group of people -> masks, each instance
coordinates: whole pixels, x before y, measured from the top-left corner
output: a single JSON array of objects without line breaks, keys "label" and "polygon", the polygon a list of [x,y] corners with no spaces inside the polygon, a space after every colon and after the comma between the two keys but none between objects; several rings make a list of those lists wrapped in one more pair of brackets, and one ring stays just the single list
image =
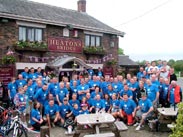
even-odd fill
[{"label": "group of people", "polygon": [[182,89],[176,82],[176,76],[174,73],[174,69],[169,67],[166,62],[156,65],[155,62],[147,63],[145,67],[140,67],[139,72],[135,75],[127,74],[126,79],[122,75],[118,75],[115,77],[111,77],[107,75],[103,76],[102,72],[95,74],[90,70],[87,76],[84,77],[74,74],[71,80],[69,81],[68,77],[63,77],[61,82],[56,76],[52,78],[45,72],[41,73],[41,68],[38,68],[36,72],[34,68],[30,68],[26,67],[22,73],[18,74],[18,78],[13,77],[11,82],[8,85],[8,94],[9,98],[13,103],[23,114],[23,121],[26,122],[25,116],[30,113],[30,123],[35,130],[39,130],[41,125],[46,124],[51,128],[57,125],[63,127],[71,126],[67,123],[72,123],[72,129],[77,123],[77,116],[83,114],[95,113],[99,111],[104,111],[113,115],[116,120],[122,120],[129,126],[133,125],[136,126],[136,130],[140,130],[146,119],[152,116],[157,107],[161,106],[164,107],[171,107],[176,106],[176,104],[182,101]]}]

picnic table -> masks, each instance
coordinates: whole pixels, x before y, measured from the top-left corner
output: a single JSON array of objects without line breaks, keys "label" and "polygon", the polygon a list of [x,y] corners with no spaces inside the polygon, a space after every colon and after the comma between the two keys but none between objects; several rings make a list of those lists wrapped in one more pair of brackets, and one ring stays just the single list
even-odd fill
[{"label": "picnic table", "polygon": [[162,124],[170,124],[174,122],[175,122],[178,111],[178,108],[174,108],[170,107],[171,108],[159,108],[157,109],[159,113],[159,115],[158,120],[160,124],[159,126]]},{"label": "picnic table", "polygon": [[[103,113],[87,114],[83,114],[76,117],[77,119],[77,123],[78,123],[77,127],[75,131],[74,137],[80,137],[78,136],[82,133],[92,133],[96,135],[97,136],[105,136],[105,134],[101,133],[101,131],[109,131],[108,134],[114,135],[113,134],[118,137],[119,136],[119,132],[116,126],[115,125],[115,120],[113,116],[111,114],[102,112]],[[85,128],[83,127],[87,125],[90,128]],[[104,124],[108,126],[102,127],[104,126],[100,126]],[[107,132],[106,135],[107,136]],[[91,136],[90,134],[89,136]]]}]

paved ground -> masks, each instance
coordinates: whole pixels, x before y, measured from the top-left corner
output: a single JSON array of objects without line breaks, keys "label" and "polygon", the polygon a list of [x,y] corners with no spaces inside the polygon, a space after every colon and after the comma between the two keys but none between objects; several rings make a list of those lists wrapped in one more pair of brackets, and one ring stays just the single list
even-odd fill
[{"label": "paved ground", "polygon": [[[165,126],[160,129],[162,131],[158,132],[153,131],[155,132],[150,131],[148,127],[144,127],[146,128],[139,131],[135,131],[135,127],[131,126],[133,127],[128,127],[130,128],[126,131],[124,131],[120,133],[121,135],[121,137],[168,137],[171,132],[163,131],[165,129],[163,128],[167,126],[165,125],[163,125]],[[54,127],[56,128],[52,128],[50,132],[50,134],[51,132],[50,137],[69,137],[65,135],[65,129],[58,127]],[[177,82],[181,87],[183,90],[183,78],[178,78],[178,82]],[[37,137],[37,135],[36,134],[28,133],[29,137]],[[84,134],[81,134],[81,137],[83,137]]]}]

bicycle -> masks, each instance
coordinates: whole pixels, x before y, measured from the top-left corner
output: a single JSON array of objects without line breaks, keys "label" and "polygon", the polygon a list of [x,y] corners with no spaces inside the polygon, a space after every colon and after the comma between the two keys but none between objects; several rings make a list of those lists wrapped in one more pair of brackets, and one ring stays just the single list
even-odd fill
[{"label": "bicycle", "polygon": [[17,115],[13,118],[11,118],[13,121],[11,125],[9,130],[7,131],[6,136],[9,137],[25,137],[29,136],[27,134],[27,132],[35,133],[33,134],[39,134],[39,132],[37,131],[35,131],[27,127],[27,125],[26,125],[22,122],[20,118],[21,112],[18,110],[14,110],[17,111]]}]

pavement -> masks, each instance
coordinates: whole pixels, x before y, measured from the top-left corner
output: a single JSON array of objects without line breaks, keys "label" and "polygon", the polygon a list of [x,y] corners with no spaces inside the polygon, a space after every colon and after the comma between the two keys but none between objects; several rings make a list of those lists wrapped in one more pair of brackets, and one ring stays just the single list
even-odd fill
[{"label": "pavement", "polygon": [[[147,125],[144,129],[143,129],[139,131],[135,131],[135,127],[131,126],[132,127],[128,127],[128,130],[120,132],[121,137],[168,137],[171,133],[171,131],[164,128],[167,126],[165,124],[164,127],[161,128],[159,132],[153,131],[151,131],[148,127]],[[65,132],[66,130],[60,127],[54,127],[56,128],[51,128],[50,133],[50,137],[69,137],[65,135]],[[183,78],[178,78],[177,84],[183,89]],[[28,137],[39,137],[39,134],[32,133],[28,133]],[[80,137],[83,137],[84,135],[85,134],[81,134]]]}]

